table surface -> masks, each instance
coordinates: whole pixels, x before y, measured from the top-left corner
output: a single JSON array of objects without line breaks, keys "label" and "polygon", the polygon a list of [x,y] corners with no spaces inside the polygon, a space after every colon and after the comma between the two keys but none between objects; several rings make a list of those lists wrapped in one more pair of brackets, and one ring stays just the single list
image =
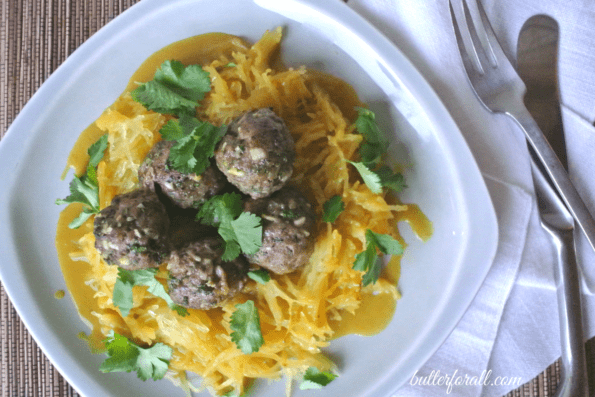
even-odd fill
[{"label": "table surface", "polygon": [[[4,135],[11,123],[29,99],[50,74],[80,45],[105,24],[139,0],[2,0],[0,4],[0,140]],[[15,397],[27,396],[54,397],[79,396],[76,392],[64,379],[38,347],[19,318],[0,283],[0,396]],[[560,378],[560,364],[559,360],[547,368],[536,378],[506,396],[548,397],[554,394]],[[590,346],[595,344],[594,339],[587,343],[588,366],[590,370],[595,367],[595,350]],[[595,388],[591,386],[591,396]]]}]

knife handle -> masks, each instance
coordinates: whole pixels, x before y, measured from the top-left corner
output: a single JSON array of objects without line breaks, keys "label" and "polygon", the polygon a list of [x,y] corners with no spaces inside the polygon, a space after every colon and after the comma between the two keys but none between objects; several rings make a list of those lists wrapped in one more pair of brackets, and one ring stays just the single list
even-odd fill
[{"label": "knife handle", "polygon": [[556,260],[557,264],[555,271],[558,284],[557,290],[560,325],[561,355],[563,372],[561,382],[554,397],[569,397],[588,396],[588,382],[584,344],[584,338],[582,326],[581,299],[578,270],[576,260],[573,230],[569,229],[552,228],[546,224],[542,223],[543,228],[552,236],[556,251]]},{"label": "knife handle", "polygon": [[523,130],[528,142],[535,152],[543,168],[547,173],[551,182],[562,199],[575,221],[586,237],[593,250],[595,250],[595,221],[571,181],[568,174],[539,127],[524,105],[522,106],[516,106],[516,111],[507,113],[519,126]]}]

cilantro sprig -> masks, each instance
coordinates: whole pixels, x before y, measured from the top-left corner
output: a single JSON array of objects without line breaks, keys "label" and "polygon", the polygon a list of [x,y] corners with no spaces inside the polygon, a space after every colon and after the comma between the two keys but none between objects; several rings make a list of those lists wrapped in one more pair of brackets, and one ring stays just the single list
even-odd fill
[{"label": "cilantro sprig", "polygon": [[230,326],[233,332],[231,334],[231,339],[244,354],[249,354],[255,352],[257,352],[264,343],[264,341],[261,330],[259,313],[252,300],[249,300],[244,303],[235,305],[236,309],[231,317]]},{"label": "cilantro sprig", "polygon": [[162,343],[157,343],[148,348],[141,347],[124,336],[118,334],[111,330],[106,340],[106,345],[108,357],[100,366],[100,371],[105,373],[110,372],[127,372],[136,371],[138,377],[144,381],[149,379],[158,380],[164,377],[168,369],[173,350],[172,348]]},{"label": "cilantro sprig", "polygon": [[194,65],[184,66],[181,62],[174,60],[166,60],[156,72],[154,76],[153,80],[139,85],[131,94],[134,100],[144,105],[147,109],[155,111],[159,113],[168,114],[179,116],[184,115],[195,116],[197,104],[211,88],[209,73],[203,70],[200,65]]},{"label": "cilantro sprig", "polygon": [[160,132],[164,140],[171,141],[175,141],[170,150],[168,161],[171,166],[178,171],[184,173],[194,173],[198,175],[205,171],[210,164],[210,159],[214,156],[214,152],[217,144],[226,133],[227,127],[224,125],[218,127],[210,123],[201,121],[191,116],[186,115],[182,115],[179,120],[171,120],[161,128]]},{"label": "cilantro sprig", "polygon": [[376,282],[380,276],[381,270],[381,266],[377,250],[384,254],[399,255],[403,254],[403,247],[400,242],[396,240],[390,235],[376,233],[368,229],[366,232],[366,249],[360,253],[356,254],[353,269],[365,272],[362,278],[362,284],[365,286]]},{"label": "cilantro sprig", "polygon": [[242,196],[236,193],[228,193],[212,197],[203,204],[196,215],[196,219],[207,225],[213,226],[218,228],[218,232],[225,242],[225,250],[222,256],[223,261],[230,261],[238,257],[241,252],[250,255],[255,254],[259,250],[262,243],[262,219],[257,215],[247,212],[243,212],[242,205]]},{"label": "cilantro sprig", "polygon": [[175,304],[161,283],[155,277],[158,269],[153,268],[136,270],[126,270],[118,267],[118,277],[114,286],[112,298],[115,307],[119,307],[122,316],[126,318],[133,306],[133,286],[147,286],[150,293],[165,300],[169,307],[183,317],[189,314],[184,307]]},{"label": "cilantro sprig", "polygon": [[142,84],[131,92],[133,99],[140,103],[148,109],[161,113],[174,115],[179,118],[168,121],[160,130],[163,139],[175,142],[169,152],[168,163],[172,168],[182,173],[193,173],[200,175],[210,164],[210,160],[214,155],[215,147],[226,131],[226,125],[216,126],[210,123],[198,120],[196,116],[196,109],[200,102],[211,89],[209,73],[199,65],[184,66],[181,62],[167,59],[155,73],[153,80]]},{"label": "cilantro sprig", "polygon": [[93,144],[89,147],[87,151],[90,157],[85,174],[80,177],[74,176],[69,186],[70,195],[63,199],[56,199],[55,204],[60,205],[75,203],[83,203],[83,209],[80,215],[69,224],[69,228],[75,229],[81,226],[91,216],[99,212],[99,191],[97,177],[97,166],[102,159],[108,146],[108,135],[104,134]]},{"label": "cilantro sprig", "polygon": [[386,187],[398,193],[406,187],[405,180],[402,174],[393,172],[387,165],[379,165],[382,156],[386,153],[389,143],[385,135],[380,129],[375,119],[375,114],[371,111],[361,107],[357,109],[358,113],[358,117],[355,122],[356,130],[365,138],[359,148],[360,162],[350,162],[358,171],[364,182],[373,193],[378,194]]},{"label": "cilantro sprig", "polygon": [[300,390],[319,389],[327,385],[335,379],[337,375],[327,371],[321,371],[315,367],[309,367],[305,373],[302,382],[299,386]]}]

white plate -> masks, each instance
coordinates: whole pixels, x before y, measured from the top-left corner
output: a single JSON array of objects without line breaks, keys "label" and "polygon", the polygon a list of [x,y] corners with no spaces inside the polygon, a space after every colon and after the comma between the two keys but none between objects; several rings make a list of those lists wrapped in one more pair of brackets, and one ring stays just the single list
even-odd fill
[{"label": "white plate", "polygon": [[[340,1],[300,0],[144,0],[123,13],[82,45],[42,86],[13,123],[0,145],[0,275],[4,286],[21,317],[37,342],[66,379],[84,396],[182,396],[183,392],[167,382],[139,381],[134,374],[101,374],[97,368],[106,356],[90,354],[87,345],[76,337],[85,328],[71,303],[51,298],[56,290],[65,288],[54,245],[55,231],[60,208],[53,201],[68,194],[68,182],[59,180],[68,154],[80,132],[117,98],[140,63],[156,50],[176,40],[211,31],[229,32],[256,42],[267,28],[285,27],[282,51],[287,65],[305,65],[334,74],[349,82],[376,113],[382,127],[395,136],[391,150],[396,163],[412,164],[406,175],[409,187],[402,196],[404,201],[418,203],[434,224],[434,236],[426,243],[419,242],[406,227],[401,228],[410,245],[402,261],[401,298],[394,319],[385,331],[373,337],[348,336],[333,342],[328,352],[339,365],[341,376],[322,391],[307,395],[387,397],[407,381],[448,336],[472,300],[491,265],[497,242],[497,224],[491,201],[476,164],[460,132],[434,92],[403,54],[377,31]],[[255,390],[254,397],[284,396],[284,380]],[[296,391],[295,396],[303,396],[307,393]]]}]

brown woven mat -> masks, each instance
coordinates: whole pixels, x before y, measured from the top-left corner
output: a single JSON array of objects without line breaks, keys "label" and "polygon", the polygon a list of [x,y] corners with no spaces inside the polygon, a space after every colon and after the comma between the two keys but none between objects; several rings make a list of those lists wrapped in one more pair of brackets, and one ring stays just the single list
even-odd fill
[{"label": "brown woven mat", "polygon": [[[4,136],[8,127],[27,101],[43,82],[66,58],[73,51],[102,26],[139,0],[0,0],[0,138]],[[56,397],[74,396],[78,395],[60,375],[37,346],[25,328],[0,284],[0,396],[7,397],[51,396]],[[557,361],[531,382],[508,394],[507,397],[545,397],[552,396],[559,381],[560,371]],[[590,363],[595,360],[595,355],[592,348],[593,340],[588,343],[588,355]]]}]

